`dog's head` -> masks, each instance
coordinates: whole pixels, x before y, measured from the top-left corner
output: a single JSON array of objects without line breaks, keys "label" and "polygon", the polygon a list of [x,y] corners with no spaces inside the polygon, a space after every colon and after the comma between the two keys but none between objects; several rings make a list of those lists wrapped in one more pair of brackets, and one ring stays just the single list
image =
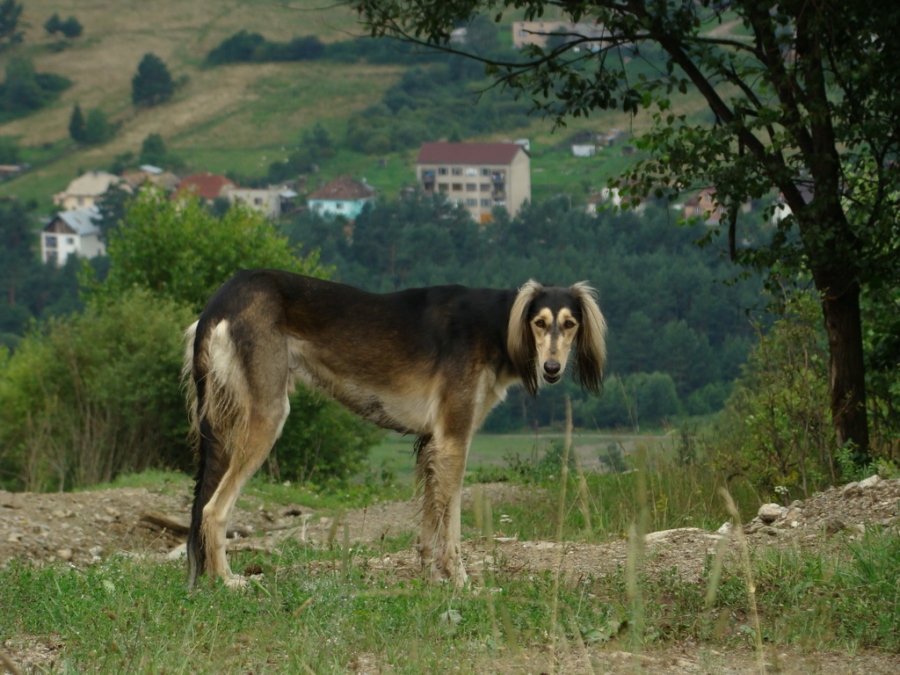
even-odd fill
[{"label": "dog's head", "polygon": [[567,288],[545,287],[532,280],[520,288],[510,313],[507,345],[510,357],[527,390],[535,396],[541,380],[549,384],[555,384],[560,380],[570,357],[575,360],[575,375],[581,385],[594,393],[599,392],[606,355],[605,337],[606,324],[597,304],[594,290],[582,282]]}]

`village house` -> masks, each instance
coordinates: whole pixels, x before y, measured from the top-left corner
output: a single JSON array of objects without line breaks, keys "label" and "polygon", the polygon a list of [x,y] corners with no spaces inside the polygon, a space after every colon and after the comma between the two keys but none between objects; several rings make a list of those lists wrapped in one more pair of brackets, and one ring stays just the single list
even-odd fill
[{"label": "village house", "polygon": [[706,222],[711,224],[718,223],[724,213],[724,209],[720,206],[716,200],[716,193],[714,188],[704,188],[687,198],[684,203],[684,217],[687,218],[695,217],[706,218]]},{"label": "village house", "polygon": [[157,187],[166,192],[170,192],[176,189],[181,180],[173,173],[151,165],[141,165],[138,170],[123,172],[123,179],[126,181],[135,189],[149,184]]},{"label": "village house", "polygon": [[191,194],[206,202],[211,203],[218,198],[226,198],[229,190],[238,187],[236,183],[224,176],[204,172],[187,176],[181,180],[172,196],[173,200]]},{"label": "village house", "polygon": [[347,176],[340,176],[307,196],[307,202],[309,210],[327,219],[342,215],[350,220],[355,219],[367,203],[375,200],[374,188],[364,182],[359,182]]},{"label": "village house", "polygon": [[514,217],[524,203],[531,199],[530,156],[520,143],[464,143],[432,142],[422,144],[416,163],[417,181],[426,193],[442,193],[450,200],[467,208],[477,222],[486,224],[492,220],[492,213],[495,206],[504,208]]},{"label": "village house", "polygon": [[56,214],[50,222],[42,229],[40,239],[42,262],[53,262],[58,267],[65,265],[67,258],[72,255],[87,259],[105,254],[105,246],[100,238],[101,231],[96,221],[99,217],[99,210],[92,208],[63,211]]},{"label": "village house", "polygon": [[554,34],[564,34],[573,36],[567,38],[567,42],[576,39],[580,36],[598,39],[583,43],[583,48],[594,51],[603,47],[599,39],[606,35],[603,25],[591,22],[581,22],[577,23],[560,21],[513,21],[512,26],[513,45],[515,49],[521,49],[526,46],[533,45],[543,48],[547,46],[548,39]]},{"label": "village house", "polygon": [[229,201],[232,205],[238,203],[245,205],[251,209],[260,213],[271,219],[277,219],[293,205],[293,199],[299,196],[294,191],[282,186],[271,186],[267,188],[243,188],[235,187],[228,190],[226,194]]},{"label": "village house", "polygon": [[113,187],[120,187],[128,192],[132,191],[131,186],[120,177],[113,174],[101,171],[89,171],[70,182],[66,190],[53,196],[53,203],[67,211],[89,208],[97,206],[97,202]]}]

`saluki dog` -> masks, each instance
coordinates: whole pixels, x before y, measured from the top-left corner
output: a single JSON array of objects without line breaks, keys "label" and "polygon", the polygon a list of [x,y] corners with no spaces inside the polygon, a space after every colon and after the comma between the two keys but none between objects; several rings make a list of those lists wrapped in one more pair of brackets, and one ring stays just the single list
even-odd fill
[{"label": "saluki dog", "polygon": [[600,388],[606,355],[604,319],[596,303],[594,290],[582,282],[566,288],[544,286],[532,280],[517,290],[495,290],[446,285],[376,295],[349,286],[282,271],[260,269],[239,272],[213,295],[197,321],[188,329],[184,374],[187,384],[193,433],[199,457],[187,550],[190,585],[206,572],[221,577],[228,586],[241,586],[246,580],[230,571],[224,537],[231,512],[245,483],[261,466],[279,436],[289,411],[288,396],[297,380],[324,391],[352,411],[382,427],[416,435],[416,469],[423,488],[422,524],[418,546],[424,571],[433,578],[465,584],[467,574],[460,556],[461,489],[470,441],[490,411],[513,384],[520,383],[534,396],[541,382],[558,383],[573,352],[574,374],[582,386],[595,393]]}]

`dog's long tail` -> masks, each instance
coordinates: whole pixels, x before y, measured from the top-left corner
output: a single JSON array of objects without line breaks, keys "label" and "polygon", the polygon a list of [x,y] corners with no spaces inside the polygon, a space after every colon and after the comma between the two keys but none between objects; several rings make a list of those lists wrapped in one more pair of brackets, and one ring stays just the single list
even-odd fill
[{"label": "dog's long tail", "polygon": [[246,430],[246,412],[241,410],[239,404],[240,375],[235,366],[233,345],[225,321],[213,326],[206,323],[195,322],[186,332],[186,348],[182,375],[186,386],[192,440],[197,452],[198,464],[187,544],[188,586],[192,587],[206,570],[208,561],[203,522],[204,508],[214,495],[230,465],[236,435]]}]

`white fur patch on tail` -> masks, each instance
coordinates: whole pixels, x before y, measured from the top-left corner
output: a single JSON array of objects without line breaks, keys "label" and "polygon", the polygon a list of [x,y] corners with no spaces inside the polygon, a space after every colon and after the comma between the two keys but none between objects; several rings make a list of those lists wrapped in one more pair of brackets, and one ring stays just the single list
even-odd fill
[{"label": "white fur patch on tail", "polygon": [[[205,419],[215,431],[226,455],[232,455],[235,448],[246,440],[248,432],[250,404],[247,381],[241,362],[230,334],[229,321],[222,321],[204,335],[197,336],[197,321],[186,330],[186,349],[182,374],[186,385],[192,435],[199,441],[199,422]],[[198,407],[198,394],[195,376],[202,379],[204,393]],[[198,339],[203,340],[198,351],[195,344]],[[195,364],[195,354],[199,362]]]}]

